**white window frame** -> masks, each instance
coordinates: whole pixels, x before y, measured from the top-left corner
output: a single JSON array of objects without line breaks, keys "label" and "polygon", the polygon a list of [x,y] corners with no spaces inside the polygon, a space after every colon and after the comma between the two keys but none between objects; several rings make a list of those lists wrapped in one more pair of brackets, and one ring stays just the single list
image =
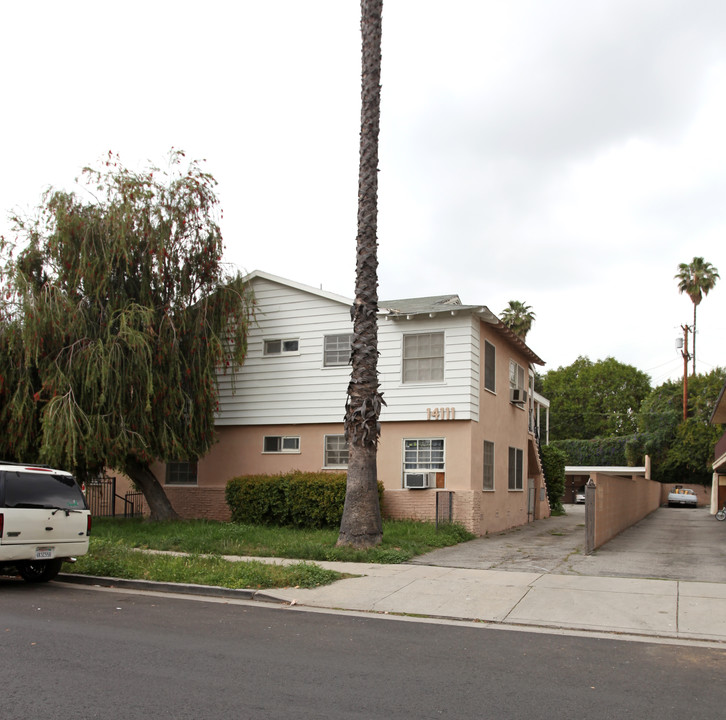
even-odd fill
[{"label": "white window frame", "polygon": [[[490,392],[496,393],[496,346],[487,340],[484,340],[484,389]],[[487,350],[490,346],[493,357],[493,366],[491,369],[491,376],[487,371]],[[488,380],[491,380],[492,387],[489,387]]]},{"label": "white window frame", "polygon": [[508,491],[523,491],[523,478],[524,474],[523,467],[524,453],[522,449],[509,446],[508,474]]},{"label": "white window frame", "polygon": [[198,485],[198,464],[195,459],[194,461],[170,461],[166,463],[165,476],[165,485],[174,485],[192,487]]},{"label": "white window frame", "polygon": [[[325,335],[323,339],[323,367],[336,367],[347,366],[350,361],[350,354],[353,335],[350,333],[342,333],[338,334]],[[337,357],[335,361],[329,361],[329,353]],[[342,353],[345,353],[345,359],[341,361],[340,357]],[[329,343],[335,343],[336,347],[328,347]],[[347,341],[347,347],[344,345],[346,339]]]},{"label": "white window frame", "polygon": [[[270,436],[263,436],[263,454],[300,454],[300,436],[268,435]],[[273,439],[279,439],[279,448],[274,450],[266,449],[267,441]]]},{"label": "white window frame", "polygon": [[[348,459],[349,447],[344,434],[332,434],[324,436],[324,468],[348,468]],[[345,462],[331,462],[331,455],[335,454],[341,456],[345,453]],[[328,445],[339,444],[342,439],[343,447],[330,447]]]},{"label": "white window frame", "polygon": [[[483,443],[483,466],[482,489],[486,492],[491,492],[495,491],[495,443],[490,441],[484,440]],[[490,447],[491,452],[490,457],[490,463],[487,462],[487,451]],[[490,486],[487,486],[487,479],[490,474]]]},{"label": "white window frame", "polygon": [[524,379],[525,375],[525,369],[515,361],[510,359],[509,372],[509,379],[510,389],[517,389],[526,390],[527,386]]},{"label": "white window frame", "polygon": [[[294,355],[299,354],[299,338],[271,338],[263,340],[263,356],[268,357],[277,357],[283,355]],[[279,350],[271,350],[270,346],[275,343],[279,343]],[[292,344],[296,345],[293,350]]]},{"label": "white window frame", "polygon": [[[445,438],[441,437],[435,437],[433,438],[404,438],[402,446],[403,455],[402,460],[403,469],[404,473],[413,472],[445,472],[445,453],[446,447]],[[408,460],[411,456],[406,453],[416,452],[415,461]],[[407,443],[417,443],[416,449],[407,447]],[[431,444],[441,442],[441,447],[434,449]],[[419,443],[424,444],[428,443],[428,448],[424,447],[418,447]],[[432,455],[435,451],[437,458],[435,461]],[[424,458],[427,452],[429,455],[429,459]],[[437,459],[440,452],[440,461]]]},{"label": "white window frame", "polygon": [[[401,380],[403,384],[440,384],[444,382],[445,376],[445,331],[433,331],[418,333],[407,333],[403,335],[401,350]],[[413,344],[413,339],[420,339],[427,337],[441,336],[441,353],[424,355],[419,354],[419,348],[407,348],[407,343]],[[407,372],[414,363],[418,365],[415,379],[407,379]],[[436,367],[436,361],[440,359],[441,368]]]}]

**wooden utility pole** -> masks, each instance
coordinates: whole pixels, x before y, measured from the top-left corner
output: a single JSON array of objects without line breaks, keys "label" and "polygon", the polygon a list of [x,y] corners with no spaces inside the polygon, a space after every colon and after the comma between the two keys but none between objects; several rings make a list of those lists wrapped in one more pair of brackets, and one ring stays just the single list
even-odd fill
[{"label": "wooden utility pole", "polygon": [[688,334],[690,329],[688,325],[681,325],[684,332],[684,346],[682,350],[682,355],[684,363],[683,390],[683,421],[687,421],[688,380],[688,362],[690,358],[688,350]]}]

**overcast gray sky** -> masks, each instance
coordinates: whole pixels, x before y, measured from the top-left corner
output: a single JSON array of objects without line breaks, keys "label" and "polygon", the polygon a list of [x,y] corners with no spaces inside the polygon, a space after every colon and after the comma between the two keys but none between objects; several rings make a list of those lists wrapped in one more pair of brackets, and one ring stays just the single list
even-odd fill
[{"label": "overcast gray sky", "polygon": [[[656,384],[683,372],[674,340],[692,319],[692,304],[673,280],[678,264],[700,255],[720,269],[723,279],[698,308],[698,371],[726,364],[726,2],[709,0],[384,0],[379,216],[380,298],[457,293],[465,304],[483,303],[499,314],[511,298],[527,302],[538,316],[527,342],[554,369],[584,354],[595,360],[611,356],[647,372]],[[113,149],[132,168],[148,160],[160,162],[173,145],[200,159],[219,182],[227,260],[245,271],[259,269],[351,297],[354,291],[360,76],[359,3],[355,0],[292,0],[67,2],[0,3],[0,66],[2,70],[0,233],[12,237],[6,217],[10,209],[33,207],[48,184],[70,189],[81,168]]]}]

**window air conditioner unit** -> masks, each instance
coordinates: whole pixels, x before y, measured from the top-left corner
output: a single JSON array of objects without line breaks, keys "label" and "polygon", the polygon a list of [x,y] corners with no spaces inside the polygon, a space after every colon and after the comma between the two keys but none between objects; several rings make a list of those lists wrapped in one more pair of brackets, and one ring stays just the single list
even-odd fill
[{"label": "window air conditioner unit", "polygon": [[525,404],[527,401],[527,392],[522,389],[517,388],[515,389],[510,389],[510,402],[517,404]]},{"label": "window air conditioner unit", "polygon": [[418,473],[404,473],[404,486],[408,489],[425,489],[433,486],[435,482],[435,473],[422,472]]}]

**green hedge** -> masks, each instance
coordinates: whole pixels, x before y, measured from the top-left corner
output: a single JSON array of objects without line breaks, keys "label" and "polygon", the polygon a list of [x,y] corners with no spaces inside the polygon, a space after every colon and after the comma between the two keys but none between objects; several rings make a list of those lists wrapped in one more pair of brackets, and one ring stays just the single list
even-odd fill
[{"label": "green hedge", "polygon": [[563,510],[562,501],[562,497],[565,491],[565,470],[567,457],[564,451],[551,444],[540,447],[545,481],[551,512],[558,513]]},{"label": "green hedge", "polygon": [[[336,527],[340,525],[345,500],[347,475],[343,473],[305,473],[296,471],[282,475],[258,475],[237,477],[228,482],[225,492],[226,501],[231,511],[232,521],[237,523],[288,526],[309,528]],[[383,497],[383,484],[378,482],[379,502]]]},{"label": "green hedge", "polygon": [[550,445],[564,451],[567,457],[567,465],[588,466],[628,466],[626,455],[626,444],[631,440],[631,436],[621,436],[619,437],[601,438],[589,440],[576,439],[553,441]]}]

